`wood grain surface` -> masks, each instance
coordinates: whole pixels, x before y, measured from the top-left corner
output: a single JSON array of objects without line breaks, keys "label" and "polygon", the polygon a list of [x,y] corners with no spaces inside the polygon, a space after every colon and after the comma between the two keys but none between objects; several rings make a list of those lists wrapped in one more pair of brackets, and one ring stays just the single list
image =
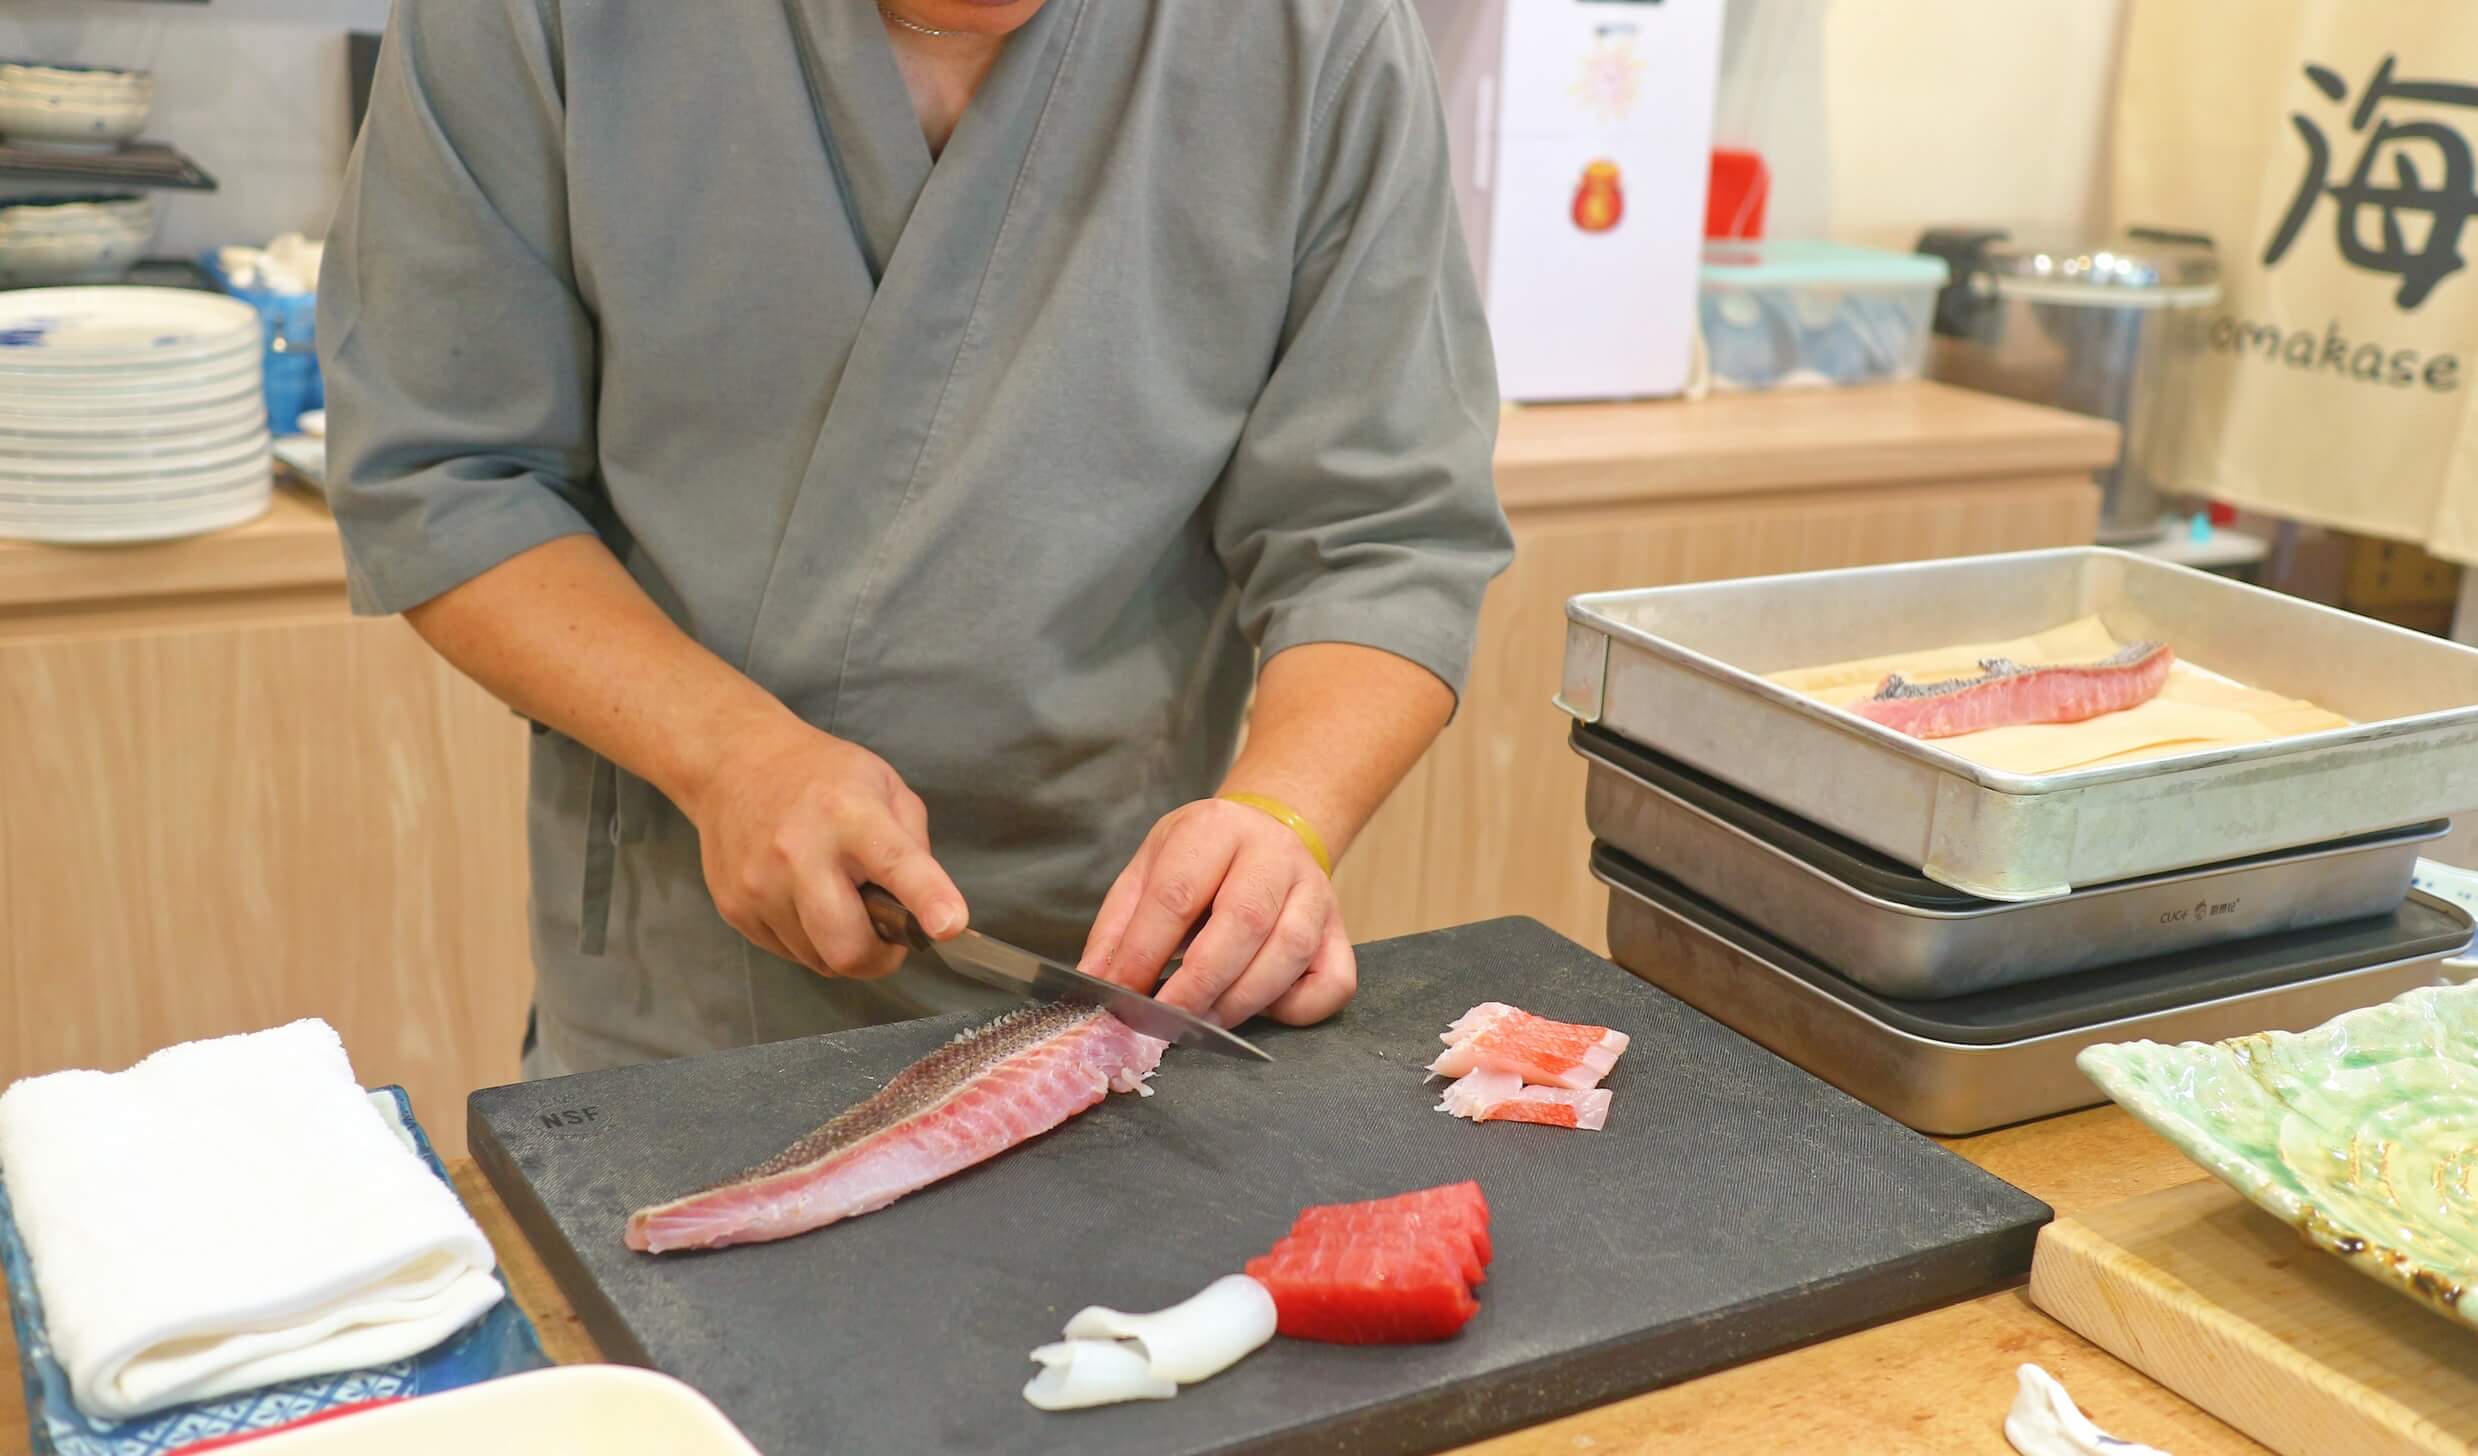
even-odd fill
[{"label": "wood grain surface", "polygon": [[2285,1456],[2346,1452],[2471,1453],[2478,1441],[2478,1331],[2432,1312],[2309,1245],[2287,1225],[2214,1180],[2169,1188],[2082,1213],[2043,1230],[2029,1293],[2036,1307]]},{"label": "wood grain surface", "polygon": [[167,542],[93,547],[63,547],[0,539],[0,620],[13,611],[50,611],[64,604],[121,599],[154,599],[242,591],[255,593],[310,586],[340,587],[345,578],[336,529],[321,500],[294,489],[277,489],[267,513],[251,523],[206,535]]},{"label": "wood grain surface", "polygon": [[1762,493],[2086,473],[2114,462],[2120,433],[2111,422],[1923,381],[1870,387],[1718,395],[1699,401],[1535,406],[1512,409],[1502,417],[1497,460],[1500,496],[1509,513],[1541,508],[1744,497]]},{"label": "wood grain surface", "polygon": [[476,1086],[513,1079],[531,976],[525,948],[524,724],[441,661],[399,620],[353,620],[338,613],[325,620],[0,642],[0,935],[0,1081],[68,1067],[120,1068],[170,1043],[323,1016],[338,1028],[366,1085],[403,1084],[446,1155],[463,1151],[463,1097]]}]

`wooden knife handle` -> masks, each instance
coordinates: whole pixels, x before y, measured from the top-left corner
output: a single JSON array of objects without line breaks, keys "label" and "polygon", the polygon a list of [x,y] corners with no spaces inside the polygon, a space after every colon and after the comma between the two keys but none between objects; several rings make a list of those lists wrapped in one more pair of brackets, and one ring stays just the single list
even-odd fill
[{"label": "wooden knife handle", "polygon": [[859,885],[859,893],[875,933],[884,942],[917,950],[929,949],[932,943],[915,916],[888,891],[872,883]]}]

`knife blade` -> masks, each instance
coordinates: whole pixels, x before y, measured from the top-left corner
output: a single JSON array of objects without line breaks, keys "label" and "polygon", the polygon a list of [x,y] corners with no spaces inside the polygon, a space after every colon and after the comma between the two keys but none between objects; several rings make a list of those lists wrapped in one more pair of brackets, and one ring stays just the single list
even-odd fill
[{"label": "knife blade", "polygon": [[1270,1062],[1274,1059],[1257,1046],[1223,1028],[1140,991],[1101,979],[969,929],[944,942],[931,940],[912,912],[881,886],[865,883],[859,890],[876,934],[887,943],[930,952],[959,975],[1032,1002],[1063,1000],[1099,1005],[1139,1034],[1224,1055]]}]

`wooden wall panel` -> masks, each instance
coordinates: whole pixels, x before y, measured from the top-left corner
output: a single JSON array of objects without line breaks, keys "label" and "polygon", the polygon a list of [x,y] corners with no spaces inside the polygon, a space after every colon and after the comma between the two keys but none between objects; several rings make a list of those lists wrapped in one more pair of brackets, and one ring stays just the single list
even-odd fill
[{"label": "wooden wall panel", "polygon": [[463,1095],[473,1087],[513,1079],[531,975],[525,940],[524,725],[434,656],[402,622],[336,619],[281,625],[0,642],[0,1063],[0,1080],[69,1066],[119,1068],[161,1045],[321,1015],[339,1028],[365,1084],[404,1083],[443,1152],[463,1149]]}]

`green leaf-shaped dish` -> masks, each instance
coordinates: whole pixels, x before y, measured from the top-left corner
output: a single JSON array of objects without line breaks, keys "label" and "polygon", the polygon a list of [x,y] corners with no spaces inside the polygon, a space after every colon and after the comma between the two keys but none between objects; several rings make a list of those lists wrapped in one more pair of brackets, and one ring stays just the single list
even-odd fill
[{"label": "green leaf-shaped dish", "polygon": [[2311,1242],[2449,1317],[2478,1326],[2478,1296],[2463,1303],[2463,1291],[2478,1285],[2478,985],[2414,990],[2387,1004],[2347,1013],[2307,1033],[2269,1032],[2213,1044],[2133,1042],[2093,1045],[2077,1061],[2107,1095],[2250,1200],[2292,1224]]}]

